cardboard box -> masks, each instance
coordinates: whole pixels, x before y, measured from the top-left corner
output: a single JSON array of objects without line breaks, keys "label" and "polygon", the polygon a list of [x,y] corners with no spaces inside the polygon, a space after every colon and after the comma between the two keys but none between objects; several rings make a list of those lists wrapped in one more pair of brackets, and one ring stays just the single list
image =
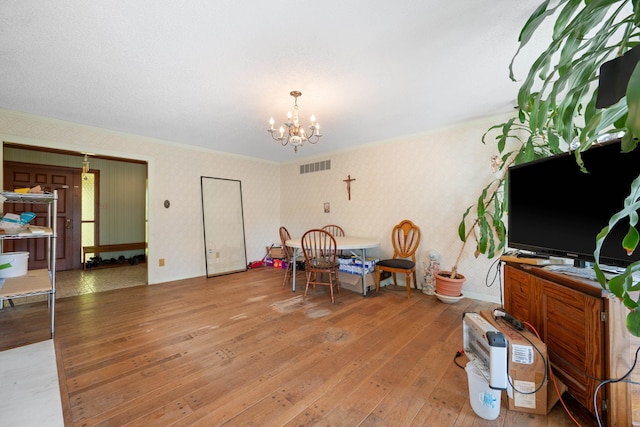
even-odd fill
[{"label": "cardboard box", "polygon": [[268,258],[277,259],[284,259],[285,257],[283,248],[280,246],[275,246],[271,247],[267,247]]},{"label": "cardboard box", "polygon": [[[361,257],[343,257],[345,256],[339,258],[339,271],[354,274],[362,274],[363,270],[363,263]],[[373,258],[367,257],[364,262],[364,270],[368,273],[374,272],[375,264],[380,260],[377,258]]]},{"label": "cardboard box", "polygon": [[[362,294],[363,293],[362,282],[362,276],[359,274],[352,274],[345,272],[341,271],[337,274],[340,282],[341,289],[345,289]],[[367,273],[366,278],[367,292],[375,291],[375,273]]]},{"label": "cardboard box", "polygon": [[[507,408],[511,410],[543,415],[547,415],[559,399],[552,380],[548,358],[546,344],[541,341],[529,330],[517,331],[508,323],[500,318],[496,321],[492,311],[481,311],[479,314],[504,334],[508,342],[508,388],[505,392],[507,399]],[[556,380],[560,394],[564,393],[568,389],[557,377]],[[545,377],[545,368],[548,372]]]}]

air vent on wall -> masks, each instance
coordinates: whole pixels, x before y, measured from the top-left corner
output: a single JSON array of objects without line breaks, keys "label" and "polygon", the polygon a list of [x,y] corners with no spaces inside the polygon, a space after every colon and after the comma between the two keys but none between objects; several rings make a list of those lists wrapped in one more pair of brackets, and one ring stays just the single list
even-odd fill
[{"label": "air vent on wall", "polygon": [[300,174],[303,174],[323,171],[331,169],[331,160],[326,160],[324,161],[317,162],[301,165],[300,166]]}]

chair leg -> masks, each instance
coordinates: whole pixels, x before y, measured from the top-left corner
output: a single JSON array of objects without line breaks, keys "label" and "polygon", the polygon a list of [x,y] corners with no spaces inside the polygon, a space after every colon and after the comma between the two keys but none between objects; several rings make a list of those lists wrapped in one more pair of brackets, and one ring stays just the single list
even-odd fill
[{"label": "chair leg", "polygon": [[411,295],[410,296],[411,279],[411,275],[412,274],[408,273],[406,275],[406,287],[408,299],[410,299]]},{"label": "chair leg", "polygon": [[[330,290],[330,295],[332,304],[334,303],[335,299],[334,300],[333,286],[333,282],[330,276],[329,278],[329,282],[330,282],[329,286]],[[331,273],[330,274],[331,276]]]},{"label": "chair leg", "polygon": [[[304,293],[304,297],[308,296],[308,291],[311,286],[313,292],[315,292],[316,282],[323,285],[327,285],[326,280],[328,280],[328,285],[330,290],[330,294],[332,303],[336,302],[335,301],[335,294],[341,295],[341,290],[340,281],[337,272],[333,271],[329,272],[316,272],[306,271],[306,284]],[[321,280],[322,283],[319,283],[318,280]]]},{"label": "chair leg", "polygon": [[289,276],[290,274],[292,277],[292,266],[289,264],[286,269],[283,281],[282,288],[284,288],[286,283]]},{"label": "chair leg", "polygon": [[381,271],[377,268],[375,269],[376,281],[376,293],[378,293],[380,286]]},{"label": "chair leg", "polygon": [[306,272],[306,284],[305,291],[303,296],[306,297],[308,292],[309,286],[311,279],[311,272]]},{"label": "chair leg", "polygon": [[333,272],[329,272],[329,280],[330,286],[329,284],[332,304],[335,303],[335,299],[333,290],[334,286],[335,285],[338,295],[340,295],[340,284],[339,282],[337,273]]}]

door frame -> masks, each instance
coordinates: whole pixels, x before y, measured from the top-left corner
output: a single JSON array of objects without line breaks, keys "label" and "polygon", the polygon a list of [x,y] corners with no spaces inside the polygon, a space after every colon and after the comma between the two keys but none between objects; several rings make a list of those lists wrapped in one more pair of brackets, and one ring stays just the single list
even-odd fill
[{"label": "door frame", "polygon": [[[4,154],[4,148],[15,148],[21,150],[29,150],[38,152],[53,153],[79,158],[78,163],[80,166],[85,152],[53,148],[3,140],[2,145],[3,152],[2,156],[3,170],[6,157]],[[81,221],[80,211],[81,207],[81,198],[79,193],[77,199],[74,194],[74,205],[73,210],[77,209],[78,214],[74,215],[73,254],[73,268],[82,269],[82,264]],[[103,155],[95,153],[90,153],[92,158],[118,162],[144,164],[147,172],[147,201],[145,209],[147,213],[144,219],[145,229],[145,238],[148,247],[149,243],[149,234],[148,229],[149,225],[148,186],[148,177],[150,165],[149,160]],[[60,168],[68,168],[74,170],[73,191],[81,192],[81,188],[82,172],[81,167],[76,168],[68,166],[47,165],[40,163],[41,166],[48,166]],[[147,285],[149,282],[148,277],[149,271],[148,252],[148,248],[146,253],[147,259],[146,267],[147,271]],[[91,169],[90,172],[95,173],[99,182],[99,170]],[[97,212],[99,212],[99,197],[96,197]]]},{"label": "door frame", "polygon": [[[81,205],[78,191],[78,185],[80,178],[77,168],[70,167],[9,160],[4,160],[3,165],[3,183],[6,188],[12,182],[20,186],[21,181],[16,182],[12,180],[17,176],[21,176],[27,179],[28,185],[42,184],[46,191],[58,190],[58,222],[52,225],[57,229],[58,238],[56,242],[57,248],[57,269],[61,271],[75,269],[80,266],[80,257],[78,251],[78,243],[80,236],[80,219]],[[14,248],[14,250],[28,250],[34,255],[29,258],[29,268],[42,268],[43,259],[38,260],[36,242],[25,241],[24,248],[20,242],[11,240],[6,242],[11,247],[19,245],[22,249]],[[22,210],[15,210],[16,214]]]}]

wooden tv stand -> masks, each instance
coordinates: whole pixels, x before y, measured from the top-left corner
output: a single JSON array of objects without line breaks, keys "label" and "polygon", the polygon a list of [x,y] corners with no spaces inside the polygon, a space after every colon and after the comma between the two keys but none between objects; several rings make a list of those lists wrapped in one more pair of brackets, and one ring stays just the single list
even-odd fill
[{"label": "wooden tv stand", "polygon": [[[631,367],[630,334],[626,328],[625,319],[628,311],[617,298],[609,298],[609,293],[596,281],[549,271],[539,266],[506,261],[504,268],[504,309],[517,319],[528,322],[536,328],[546,345],[554,374],[568,386],[569,393],[594,415],[593,394],[601,379],[615,379],[625,374]],[[632,426],[631,390],[626,382],[618,382],[599,389],[597,402],[600,419],[610,426]]]}]

